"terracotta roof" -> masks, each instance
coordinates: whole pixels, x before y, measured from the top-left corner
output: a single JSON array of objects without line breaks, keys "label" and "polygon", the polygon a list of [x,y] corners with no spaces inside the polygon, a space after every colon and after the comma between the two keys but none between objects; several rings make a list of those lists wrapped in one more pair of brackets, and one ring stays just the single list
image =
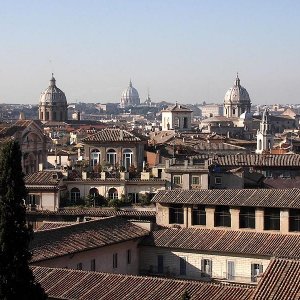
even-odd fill
[{"label": "terracotta roof", "polygon": [[61,227],[68,226],[75,224],[74,222],[43,222],[43,224],[38,228],[39,232],[41,230],[47,230]]},{"label": "terracotta roof", "polygon": [[237,166],[258,167],[300,167],[300,154],[274,154],[270,155],[248,154],[238,154],[236,155],[218,156],[213,158],[213,163],[223,166]]},{"label": "terracotta roof", "polygon": [[254,291],[254,288],[246,285],[218,284],[214,284],[205,282],[181,280],[162,278],[138,276],[85,271],[66,269],[58,269],[34,266],[32,268],[35,278],[42,286],[51,299],[61,299],[84,300],[88,299],[95,300],[126,300],[130,299],[135,300],[162,300],[179,300],[186,289],[193,300],[249,300]]},{"label": "terracotta roof", "polygon": [[276,299],[285,300],[300,299],[300,260],[277,259],[273,259],[266,270],[263,274],[253,295],[250,300],[254,300],[269,299],[267,300]]},{"label": "terracotta roof", "polygon": [[58,211],[29,211],[25,212],[28,214],[53,215],[65,215],[80,216],[101,217],[117,216],[134,217],[132,218],[139,217],[155,217],[156,215],[156,211],[144,210],[146,211],[130,210],[126,210],[104,209],[106,210],[94,208],[96,209],[61,209]]},{"label": "terracotta roof", "polygon": [[25,176],[24,180],[26,185],[57,185],[60,180],[63,176],[61,172],[59,171],[40,171]]},{"label": "terracotta roof", "polygon": [[141,141],[141,139],[133,134],[125,130],[117,129],[107,128],[98,132],[83,139],[82,140],[83,143],[98,142],[137,142]]},{"label": "terracotta roof", "polygon": [[298,188],[300,185],[300,177],[298,176],[293,177],[295,178],[265,178],[264,181],[264,186],[267,188],[271,188],[275,189],[282,188],[286,189],[289,188]]},{"label": "terracotta roof", "polygon": [[296,234],[259,233],[257,232],[246,232],[230,230],[206,229],[182,228],[165,228],[150,232],[150,235],[143,240],[142,245],[169,248],[175,249],[194,250],[206,252],[239,254],[246,255],[254,255],[270,257],[300,258],[300,235]]},{"label": "terracotta roof", "polygon": [[35,232],[33,240],[31,244],[31,249],[33,252],[32,262],[44,260],[69,254],[105,246],[129,240],[147,235],[148,231],[123,219],[115,217],[111,217],[93,221],[84,222],[64,227],[54,229]]},{"label": "terracotta roof", "polygon": [[153,197],[152,202],[163,203],[193,204],[214,205],[244,206],[265,207],[290,208],[300,208],[300,189],[296,188],[291,189],[230,189],[222,190],[224,189],[204,190],[182,190],[160,191]]}]

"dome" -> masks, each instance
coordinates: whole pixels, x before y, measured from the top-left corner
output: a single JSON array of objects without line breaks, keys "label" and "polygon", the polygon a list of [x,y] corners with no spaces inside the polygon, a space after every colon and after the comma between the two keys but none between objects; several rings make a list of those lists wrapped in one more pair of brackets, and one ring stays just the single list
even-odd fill
[{"label": "dome", "polygon": [[51,105],[62,104],[67,105],[67,102],[66,97],[63,91],[56,87],[56,81],[52,73],[52,78],[50,79],[50,83],[48,88],[43,92],[41,93],[40,100],[40,105],[44,105],[47,104]]},{"label": "dome", "polygon": [[240,85],[240,80],[238,76],[238,74],[234,83],[234,86],[227,91],[224,98],[224,102],[225,104],[230,103],[241,103],[245,102],[250,103],[250,98],[248,93],[246,89]]},{"label": "dome", "polygon": [[120,106],[124,108],[124,107],[134,105],[138,105],[140,104],[140,100],[138,92],[132,85],[131,79],[128,88],[124,90],[121,97]]}]

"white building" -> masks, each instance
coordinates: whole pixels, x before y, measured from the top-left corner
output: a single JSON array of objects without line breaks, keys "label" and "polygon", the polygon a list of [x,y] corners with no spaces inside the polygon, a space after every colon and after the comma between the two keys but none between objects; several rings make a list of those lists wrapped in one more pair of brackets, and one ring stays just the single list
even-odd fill
[{"label": "white building", "polygon": [[163,131],[170,130],[178,130],[182,131],[191,129],[192,110],[184,106],[179,104],[176,101],[176,104],[167,108],[168,109],[162,110],[162,129]]},{"label": "white building", "polygon": [[204,118],[208,118],[218,116],[222,116],[223,114],[223,105],[217,104],[207,104],[209,105],[204,105],[200,107],[202,113],[202,117]]}]

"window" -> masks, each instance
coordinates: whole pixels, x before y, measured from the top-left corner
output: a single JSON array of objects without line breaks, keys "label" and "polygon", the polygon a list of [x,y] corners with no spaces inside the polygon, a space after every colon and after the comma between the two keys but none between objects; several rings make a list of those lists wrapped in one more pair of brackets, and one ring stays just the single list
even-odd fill
[{"label": "window", "polygon": [[173,183],[178,185],[181,184],[181,176],[179,175],[174,175],[173,178]]},{"label": "window", "polygon": [[115,253],[113,255],[113,269],[119,268],[118,267],[118,255],[119,254]]},{"label": "window", "polygon": [[183,206],[179,204],[177,205],[173,204],[173,205],[169,207],[169,223],[172,224],[183,224],[184,222],[184,211]]},{"label": "window", "polygon": [[77,188],[75,187],[71,189],[71,202],[76,203],[80,198],[80,190]]},{"label": "window", "polygon": [[55,122],[56,118],[56,112],[54,111],[52,115],[52,120],[54,120]]},{"label": "window", "polygon": [[290,209],[289,214],[289,231],[300,231],[300,210],[298,209]]},{"label": "window", "polygon": [[77,270],[82,270],[83,268],[83,267],[82,263],[78,263],[76,267]]},{"label": "window", "polygon": [[131,251],[129,248],[127,251],[127,264],[131,264]]},{"label": "window", "polygon": [[97,188],[91,188],[89,192],[89,195],[95,197],[96,197],[100,194],[99,193]]},{"label": "window", "polygon": [[99,164],[100,160],[100,151],[97,149],[93,149],[90,154],[90,163],[92,167],[94,167]]},{"label": "window", "polygon": [[183,128],[186,128],[184,129],[188,128],[188,119],[189,118],[185,117],[183,119]]},{"label": "window", "polygon": [[116,163],[116,151],[113,149],[109,149],[107,152],[107,162],[112,165],[115,165]]},{"label": "window", "polygon": [[198,176],[192,176],[192,185],[199,185],[200,183],[200,177]]},{"label": "window", "polygon": [[211,277],[212,275],[212,261],[209,259],[202,259],[201,262],[201,272],[203,277],[207,276]]},{"label": "window", "polygon": [[215,177],[215,184],[217,185],[221,185],[222,183],[222,177]]},{"label": "window", "polygon": [[260,138],[259,141],[258,150],[262,150],[262,140]]},{"label": "window", "polygon": [[26,204],[27,204],[31,206],[36,206],[36,205],[38,201],[37,202],[38,198],[38,195],[33,194],[29,194],[26,199]]},{"label": "window", "polygon": [[234,261],[227,261],[227,279],[230,280],[234,280],[235,278],[235,266]]},{"label": "window", "polygon": [[280,230],[280,209],[278,208],[265,208],[264,211],[264,229],[267,230]]},{"label": "window", "polygon": [[91,271],[95,271],[96,270],[96,266],[95,259],[92,259],[91,262]]},{"label": "window", "polygon": [[251,266],[251,281],[253,282],[257,282],[257,276],[263,272],[263,265],[261,264],[256,263],[252,263]]},{"label": "window", "polygon": [[230,211],[228,206],[216,206],[215,211],[215,226],[218,227],[220,226],[225,227],[231,227],[231,218]]},{"label": "window", "polygon": [[186,275],[186,262],[187,258],[185,257],[179,257],[180,263],[180,275],[182,275],[182,276]]},{"label": "window", "polygon": [[129,149],[125,149],[123,152],[123,166],[125,167],[125,171],[126,169],[127,171],[132,164],[133,158],[132,160],[133,156],[133,152]]},{"label": "window", "polygon": [[255,228],[255,208],[253,207],[242,207],[240,208],[239,219],[239,227],[242,228]]},{"label": "window", "polygon": [[139,201],[139,193],[128,193],[127,196],[129,200],[130,198],[131,203],[138,203]]},{"label": "window", "polygon": [[118,192],[115,188],[111,188],[108,192],[108,198],[111,199],[118,199]]},{"label": "window", "polygon": [[192,225],[206,225],[206,215],[205,206],[203,205],[194,205],[192,209]]}]

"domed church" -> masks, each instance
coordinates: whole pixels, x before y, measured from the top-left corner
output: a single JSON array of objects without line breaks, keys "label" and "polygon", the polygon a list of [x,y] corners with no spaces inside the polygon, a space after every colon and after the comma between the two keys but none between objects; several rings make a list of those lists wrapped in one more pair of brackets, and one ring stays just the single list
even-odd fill
[{"label": "domed church", "polygon": [[45,91],[41,93],[39,105],[39,119],[42,121],[66,121],[68,118],[67,100],[66,99],[65,93],[56,86],[56,82],[52,72],[52,77],[50,81],[49,87]]},{"label": "domed church", "polygon": [[138,92],[133,86],[131,80],[130,81],[129,86],[123,91],[120,102],[120,107],[123,108],[130,106],[140,105],[140,98]]},{"label": "domed church", "polygon": [[246,89],[240,85],[240,80],[237,73],[237,75],[236,79],[233,86],[233,87],[228,90],[225,95],[224,100],[224,116],[229,117],[238,117],[245,112],[250,113],[251,105],[251,101],[248,93]]}]

